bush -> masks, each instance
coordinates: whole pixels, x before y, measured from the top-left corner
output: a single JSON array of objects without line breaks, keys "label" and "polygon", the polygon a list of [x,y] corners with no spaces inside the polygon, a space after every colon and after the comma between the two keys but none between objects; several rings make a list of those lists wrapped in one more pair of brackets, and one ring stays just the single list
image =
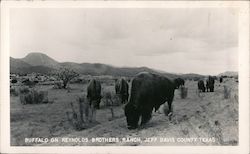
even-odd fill
[{"label": "bush", "polygon": [[48,96],[48,91],[39,91],[33,90],[31,91],[26,94],[21,94],[20,97],[21,104],[36,104],[49,103]]},{"label": "bush", "polygon": [[17,80],[16,79],[12,79],[11,82],[11,83],[15,84],[13,83],[17,83]]},{"label": "bush", "polygon": [[71,112],[67,111],[66,114],[68,120],[70,125],[74,128],[74,130],[80,131],[81,130],[85,129],[87,126],[87,122],[89,122],[89,109],[90,107],[87,102],[84,96],[81,96],[80,98],[79,96],[77,100],[78,102],[79,113],[77,113],[72,102],[70,104],[72,110]]},{"label": "bush", "polygon": [[30,92],[29,88],[27,87],[23,87],[19,89],[20,94],[26,94]]},{"label": "bush", "polygon": [[73,70],[69,68],[65,68],[67,67],[63,68],[60,68],[57,73],[58,80],[59,78],[62,82],[62,88],[66,89],[67,86],[70,81],[76,77],[80,75]]},{"label": "bush", "polygon": [[105,106],[108,106],[110,109],[111,114],[111,118],[114,118],[115,117],[113,108],[114,104],[113,99],[112,101],[112,96],[111,92],[105,92],[104,94],[104,98],[103,98]]},{"label": "bush", "polygon": [[229,99],[231,96],[231,89],[228,87],[224,85],[224,99]]},{"label": "bush", "polygon": [[112,106],[113,104],[111,92],[105,92],[103,96],[105,96],[103,98],[104,106]]},{"label": "bush", "polygon": [[188,88],[182,87],[180,89],[180,96],[183,100],[184,99],[187,97],[188,92]]},{"label": "bush", "polygon": [[11,87],[10,90],[10,95],[13,96],[18,96],[18,91],[17,93],[16,89]]},{"label": "bush", "polygon": [[25,83],[23,84],[30,87],[30,88],[34,87],[37,83],[33,81],[27,80],[26,80],[22,83]]},{"label": "bush", "polygon": [[56,89],[62,89],[63,87],[62,83],[60,82],[55,82],[53,88]]}]

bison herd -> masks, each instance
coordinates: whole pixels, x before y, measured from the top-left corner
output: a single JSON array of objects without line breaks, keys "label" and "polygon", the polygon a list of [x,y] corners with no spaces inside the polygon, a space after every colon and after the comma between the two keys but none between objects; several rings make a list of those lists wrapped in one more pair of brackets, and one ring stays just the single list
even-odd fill
[{"label": "bison herd", "polygon": [[[138,127],[138,125],[143,125],[147,123],[151,118],[153,111],[157,111],[161,105],[167,103],[167,111],[166,115],[170,117],[172,116],[173,112],[172,102],[174,97],[175,89],[178,89],[180,87],[184,87],[185,81],[181,78],[177,78],[173,80],[161,75],[145,72],[141,72],[134,77],[131,84],[130,93],[129,90],[129,85],[127,81],[123,78],[116,80],[115,85],[115,90],[116,94],[120,99],[122,104],[125,104],[124,108],[124,112],[126,117],[127,125],[128,129],[134,129]],[[87,99],[90,106],[93,106],[94,110],[99,109],[101,98],[102,98],[101,93],[101,83],[93,78],[89,84],[87,88]],[[198,80],[198,88],[199,92],[214,92],[214,85],[215,81],[214,77],[209,76],[206,82],[206,86],[203,80]],[[222,82],[222,79],[219,80]]]},{"label": "bison herd", "polygon": [[[198,88],[199,92],[207,92],[205,91],[210,92],[214,92],[214,87],[215,79],[212,77],[210,75],[206,81],[206,85],[205,85],[203,80],[199,80],[198,83]],[[221,83],[222,82],[222,78],[220,78]]]}]

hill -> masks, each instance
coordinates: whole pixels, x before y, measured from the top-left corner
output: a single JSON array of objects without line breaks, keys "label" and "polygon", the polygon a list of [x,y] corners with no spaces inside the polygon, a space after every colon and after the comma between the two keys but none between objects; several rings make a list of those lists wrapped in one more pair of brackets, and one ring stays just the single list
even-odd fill
[{"label": "hill", "polygon": [[238,76],[238,72],[228,71],[221,73],[217,76],[230,76],[234,77]]},{"label": "hill", "polygon": [[72,69],[78,73],[80,74],[89,75],[97,75],[95,76],[102,75],[123,76],[133,76],[138,73],[144,71],[150,72],[153,73],[159,73],[170,77],[174,77],[177,75],[173,75],[173,74],[160,72],[146,67],[116,67],[109,65],[98,63],[84,63],[64,62],[60,63],[46,55],[47,54],[39,53],[33,53],[29,53],[29,54],[23,58],[19,59],[17,59],[10,57],[10,63],[11,73],[20,73],[25,74],[34,72],[39,73],[43,73],[47,74],[62,67],[67,67]]},{"label": "hill", "polygon": [[53,68],[59,68],[60,65],[59,64],[57,61],[51,58],[45,54],[41,53],[34,52],[30,53],[28,55],[21,59],[23,61],[31,65],[32,66],[43,66]]},{"label": "hill", "polygon": [[[193,79],[197,80],[205,77],[204,75],[194,74],[195,73],[183,74],[179,74],[169,73],[162,71],[153,69],[146,67],[117,67],[105,64],[97,63],[83,63],[65,62],[61,62],[63,63],[58,62],[52,58],[45,54],[36,52],[32,52],[23,58],[19,59],[17,59],[10,57],[10,67],[11,73],[25,73],[25,74],[34,72],[39,73],[43,73],[47,74],[58,69],[62,67],[67,67],[72,69],[78,73],[80,74],[89,75],[94,75],[98,76],[101,75],[122,76],[133,76],[138,73],[143,71],[160,74],[171,78],[181,77],[185,79]],[[237,74],[237,72],[224,72],[224,74]]]},{"label": "hill", "polygon": [[30,66],[31,68],[31,65],[19,59],[17,59],[10,57],[10,72],[13,73],[22,73],[23,71],[24,70],[29,68]]}]

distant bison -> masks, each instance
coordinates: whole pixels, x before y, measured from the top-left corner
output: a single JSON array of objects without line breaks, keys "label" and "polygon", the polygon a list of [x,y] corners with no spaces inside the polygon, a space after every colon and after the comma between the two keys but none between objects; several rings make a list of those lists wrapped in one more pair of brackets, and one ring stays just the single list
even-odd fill
[{"label": "distant bison", "polygon": [[174,80],[176,87],[176,89],[179,89],[180,86],[183,87],[185,83],[184,79],[180,78],[178,78],[174,79]]},{"label": "distant bison", "polygon": [[198,83],[198,88],[199,92],[205,92],[205,88],[206,90],[205,85],[203,80],[199,80]]},{"label": "distant bison", "polygon": [[212,77],[210,75],[206,81],[206,86],[207,92],[214,92],[214,87],[215,79]]},{"label": "distant bison", "polygon": [[120,97],[121,103],[124,103],[128,101],[129,92],[128,94],[129,87],[128,83],[124,80],[126,79],[121,78],[123,79],[118,79],[115,84],[115,88],[116,94]]},{"label": "distant bison", "polygon": [[219,80],[220,83],[224,82],[223,81],[223,77],[220,77]]},{"label": "distant bison", "polygon": [[169,109],[167,114],[171,115],[173,109],[172,108],[172,103],[174,96],[175,86],[174,82],[167,78],[162,76],[146,72],[142,72],[144,73],[140,73],[132,80],[131,95],[129,101],[125,106],[125,114],[127,122],[128,129],[134,129],[138,127],[138,122],[141,116],[141,125],[142,125],[148,122],[151,118],[152,111],[154,108],[156,112],[157,111],[161,105],[165,103],[167,100]]},{"label": "distant bison", "polygon": [[88,102],[92,105],[93,105],[94,108],[99,109],[99,105],[101,100],[101,86],[100,82],[94,79],[92,79],[89,84],[87,88],[87,96]]}]

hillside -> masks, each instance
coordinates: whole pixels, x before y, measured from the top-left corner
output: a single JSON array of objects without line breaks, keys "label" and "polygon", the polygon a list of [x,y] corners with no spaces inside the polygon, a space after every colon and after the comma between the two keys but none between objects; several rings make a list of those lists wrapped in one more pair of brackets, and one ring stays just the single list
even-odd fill
[{"label": "hillside", "polygon": [[146,67],[116,67],[109,65],[98,63],[84,63],[64,62],[60,63],[46,55],[42,53],[31,53],[29,54],[23,58],[19,59],[17,59],[10,57],[10,63],[11,73],[23,73],[25,74],[34,72],[39,73],[49,73],[61,67],[67,67],[72,69],[78,73],[80,74],[91,75],[103,75],[122,76],[133,76],[138,73],[144,71],[150,72],[153,73],[158,73],[171,77],[176,77],[176,75],[167,73],[160,72]]},{"label": "hillside", "polygon": [[[24,58],[18,59],[10,57],[10,67],[11,73],[23,73],[25,74],[34,72],[39,73],[43,73],[47,74],[62,67],[67,67],[72,69],[75,71],[80,74],[89,75],[94,75],[98,76],[100,75],[123,76],[133,76],[138,73],[143,71],[160,74],[171,78],[181,77],[185,79],[194,79],[196,80],[201,79],[205,77],[204,75],[194,74],[195,73],[184,74],[180,74],[178,75],[173,73],[169,73],[159,70],[152,69],[147,67],[117,67],[105,64],[97,63],[84,63],[64,62],[60,63],[55,60],[47,55],[42,53],[32,52],[34,53],[30,53],[26,56]],[[234,76],[238,74],[237,72],[225,72],[220,74],[219,73],[219,77],[221,75]]]},{"label": "hillside", "polygon": [[41,53],[32,52],[34,53],[29,53],[28,55],[21,59],[23,61],[33,66],[44,66],[52,68],[59,68],[59,63],[45,54]]},{"label": "hillside", "polygon": [[221,73],[217,76],[234,76],[232,77],[237,76],[238,76],[238,72],[228,71]]},{"label": "hillside", "polygon": [[24,70],[29,68],[30,66],[31,68],[31,65],[19,59],[17,59],[10,57],[10,72],[13,73],[22,73],[23,71]]}]

